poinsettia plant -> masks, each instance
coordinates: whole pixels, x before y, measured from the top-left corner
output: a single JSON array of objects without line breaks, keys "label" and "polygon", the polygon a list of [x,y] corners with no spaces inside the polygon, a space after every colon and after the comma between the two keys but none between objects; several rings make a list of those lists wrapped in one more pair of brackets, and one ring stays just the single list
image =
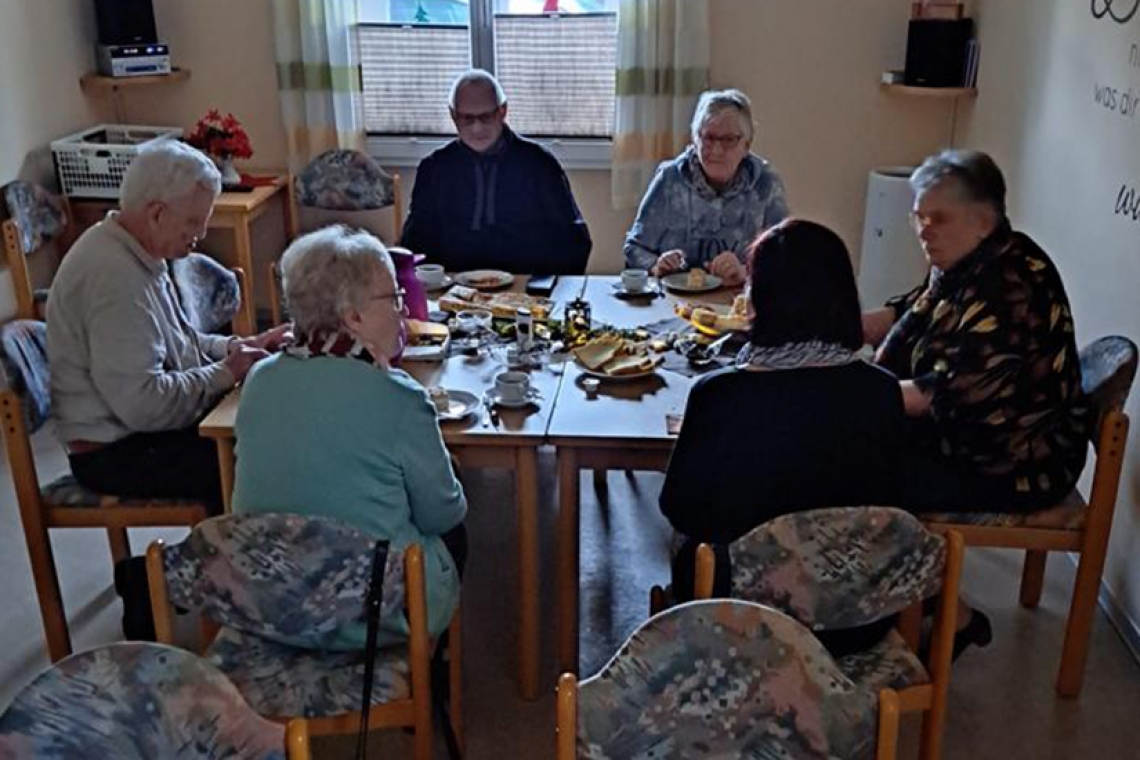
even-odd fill
[{"label": "poinsettia plant", "polygon": [[254,154],[247,134],[239,121],[230,113],[223,115],[216,109],[212,109],[198,121],[188,139],[189,143],[211,156],[247,159]]}]

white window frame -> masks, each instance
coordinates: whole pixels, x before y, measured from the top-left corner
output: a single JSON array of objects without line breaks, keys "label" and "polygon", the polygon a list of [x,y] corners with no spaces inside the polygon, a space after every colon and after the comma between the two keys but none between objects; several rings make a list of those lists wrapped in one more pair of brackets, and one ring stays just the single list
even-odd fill
[{"label": "white window frame", "polygon": [[[433,151],[451,142],[454,137],[438,135],[388,135],[369,133],[366,138],[366,151],[383,165],[398,168],[414,168]],[[559,138],[532,138],[551,151],[566,170],[609,171],[612,167],[612,138]],[[494,0],[470,0],[470,17],[469,26],[472,66],[494,72],[494,43],[493,34]]]}]

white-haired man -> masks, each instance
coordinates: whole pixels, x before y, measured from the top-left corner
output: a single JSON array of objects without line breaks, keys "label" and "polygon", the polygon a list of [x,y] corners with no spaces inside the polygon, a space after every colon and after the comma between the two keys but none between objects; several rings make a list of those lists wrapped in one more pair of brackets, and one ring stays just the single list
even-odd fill
[{"label": "white-haired man", "polygon": [[422,160],[417,171],[409,215],[400,244],[454,271],[491,267],[524,274],[583,274],[592,245],[588,228],[575,202],[567,178],[557,159],[545,148],[514,133],[505,123],[508,107],[503,89],[490,73],[474,69],[460,76],[452,86],[449,107],[459,137]]},{"label": "white-haired man", "polygon": [[202,152],[176,141],[165,140],[143,146],[124,177],[119,210],[85,232],[65,257],[54,280],[49,296],[47,349],[51,372],[52,410],[58,433],[67,446],[72,472],[80,483],[98,492],[133,498],[183,498],[203,501],[220,513],[222,498],[217,458],[212,442],[197,435],[196,422],[260,360],[279,344],[284,332],[280,329],[246,339],[200,334],[188,323],[169,274],[167,261],[185,257],[204,234],[221,184],[218,170]]}]

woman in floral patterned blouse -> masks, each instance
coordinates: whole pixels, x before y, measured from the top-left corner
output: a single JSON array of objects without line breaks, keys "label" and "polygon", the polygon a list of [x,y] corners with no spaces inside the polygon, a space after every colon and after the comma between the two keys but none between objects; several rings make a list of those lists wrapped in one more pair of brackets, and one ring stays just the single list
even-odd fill
[{"label": "woman in floral patterned blouse", "polygon": [[864,314],[865,338],[878,346],[876,361],[900,377],[906,409],[913,422],[903,466],[900,505],[916,511],[1031,511],[1055,504],[1073,488],[1086,460],[1086,416],[1071,310],[1059,273],[1048,256],[1027,235],[1012,230],[1006,216],[1004,178],[989,155],[972,151],[947,151],[928,158],[910,179],[915,195],[912,220],[932,269],[925,282],[909,293],[889,301],[885,309]]}]

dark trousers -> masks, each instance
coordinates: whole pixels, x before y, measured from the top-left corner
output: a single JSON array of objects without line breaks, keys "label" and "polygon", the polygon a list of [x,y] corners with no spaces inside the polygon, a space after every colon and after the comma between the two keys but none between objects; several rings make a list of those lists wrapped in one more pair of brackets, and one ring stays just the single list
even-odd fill
[{"label": "dark trousers", "polygon": [[908,447],[902,454],[900,468],[901,479],[897,500],[897,506],[917,514],[928,512],[988,512],[1021,513],[1044,509],[1058,503],[1071,489],[1071,485],[1050,493],[1018,493],[1010,479],[986,475],[919,447]]},{"label": "dark trousers", "polygon": [[178,430],[149,433],[135,433],[97,450],[69,456],[72,473],[82,485],[98,492],[125,498],[187,499],[205,503],[211,515],[222,514],[223,508],[220,474],[216,446],[212,440],[200,436],[196,426]]}]

